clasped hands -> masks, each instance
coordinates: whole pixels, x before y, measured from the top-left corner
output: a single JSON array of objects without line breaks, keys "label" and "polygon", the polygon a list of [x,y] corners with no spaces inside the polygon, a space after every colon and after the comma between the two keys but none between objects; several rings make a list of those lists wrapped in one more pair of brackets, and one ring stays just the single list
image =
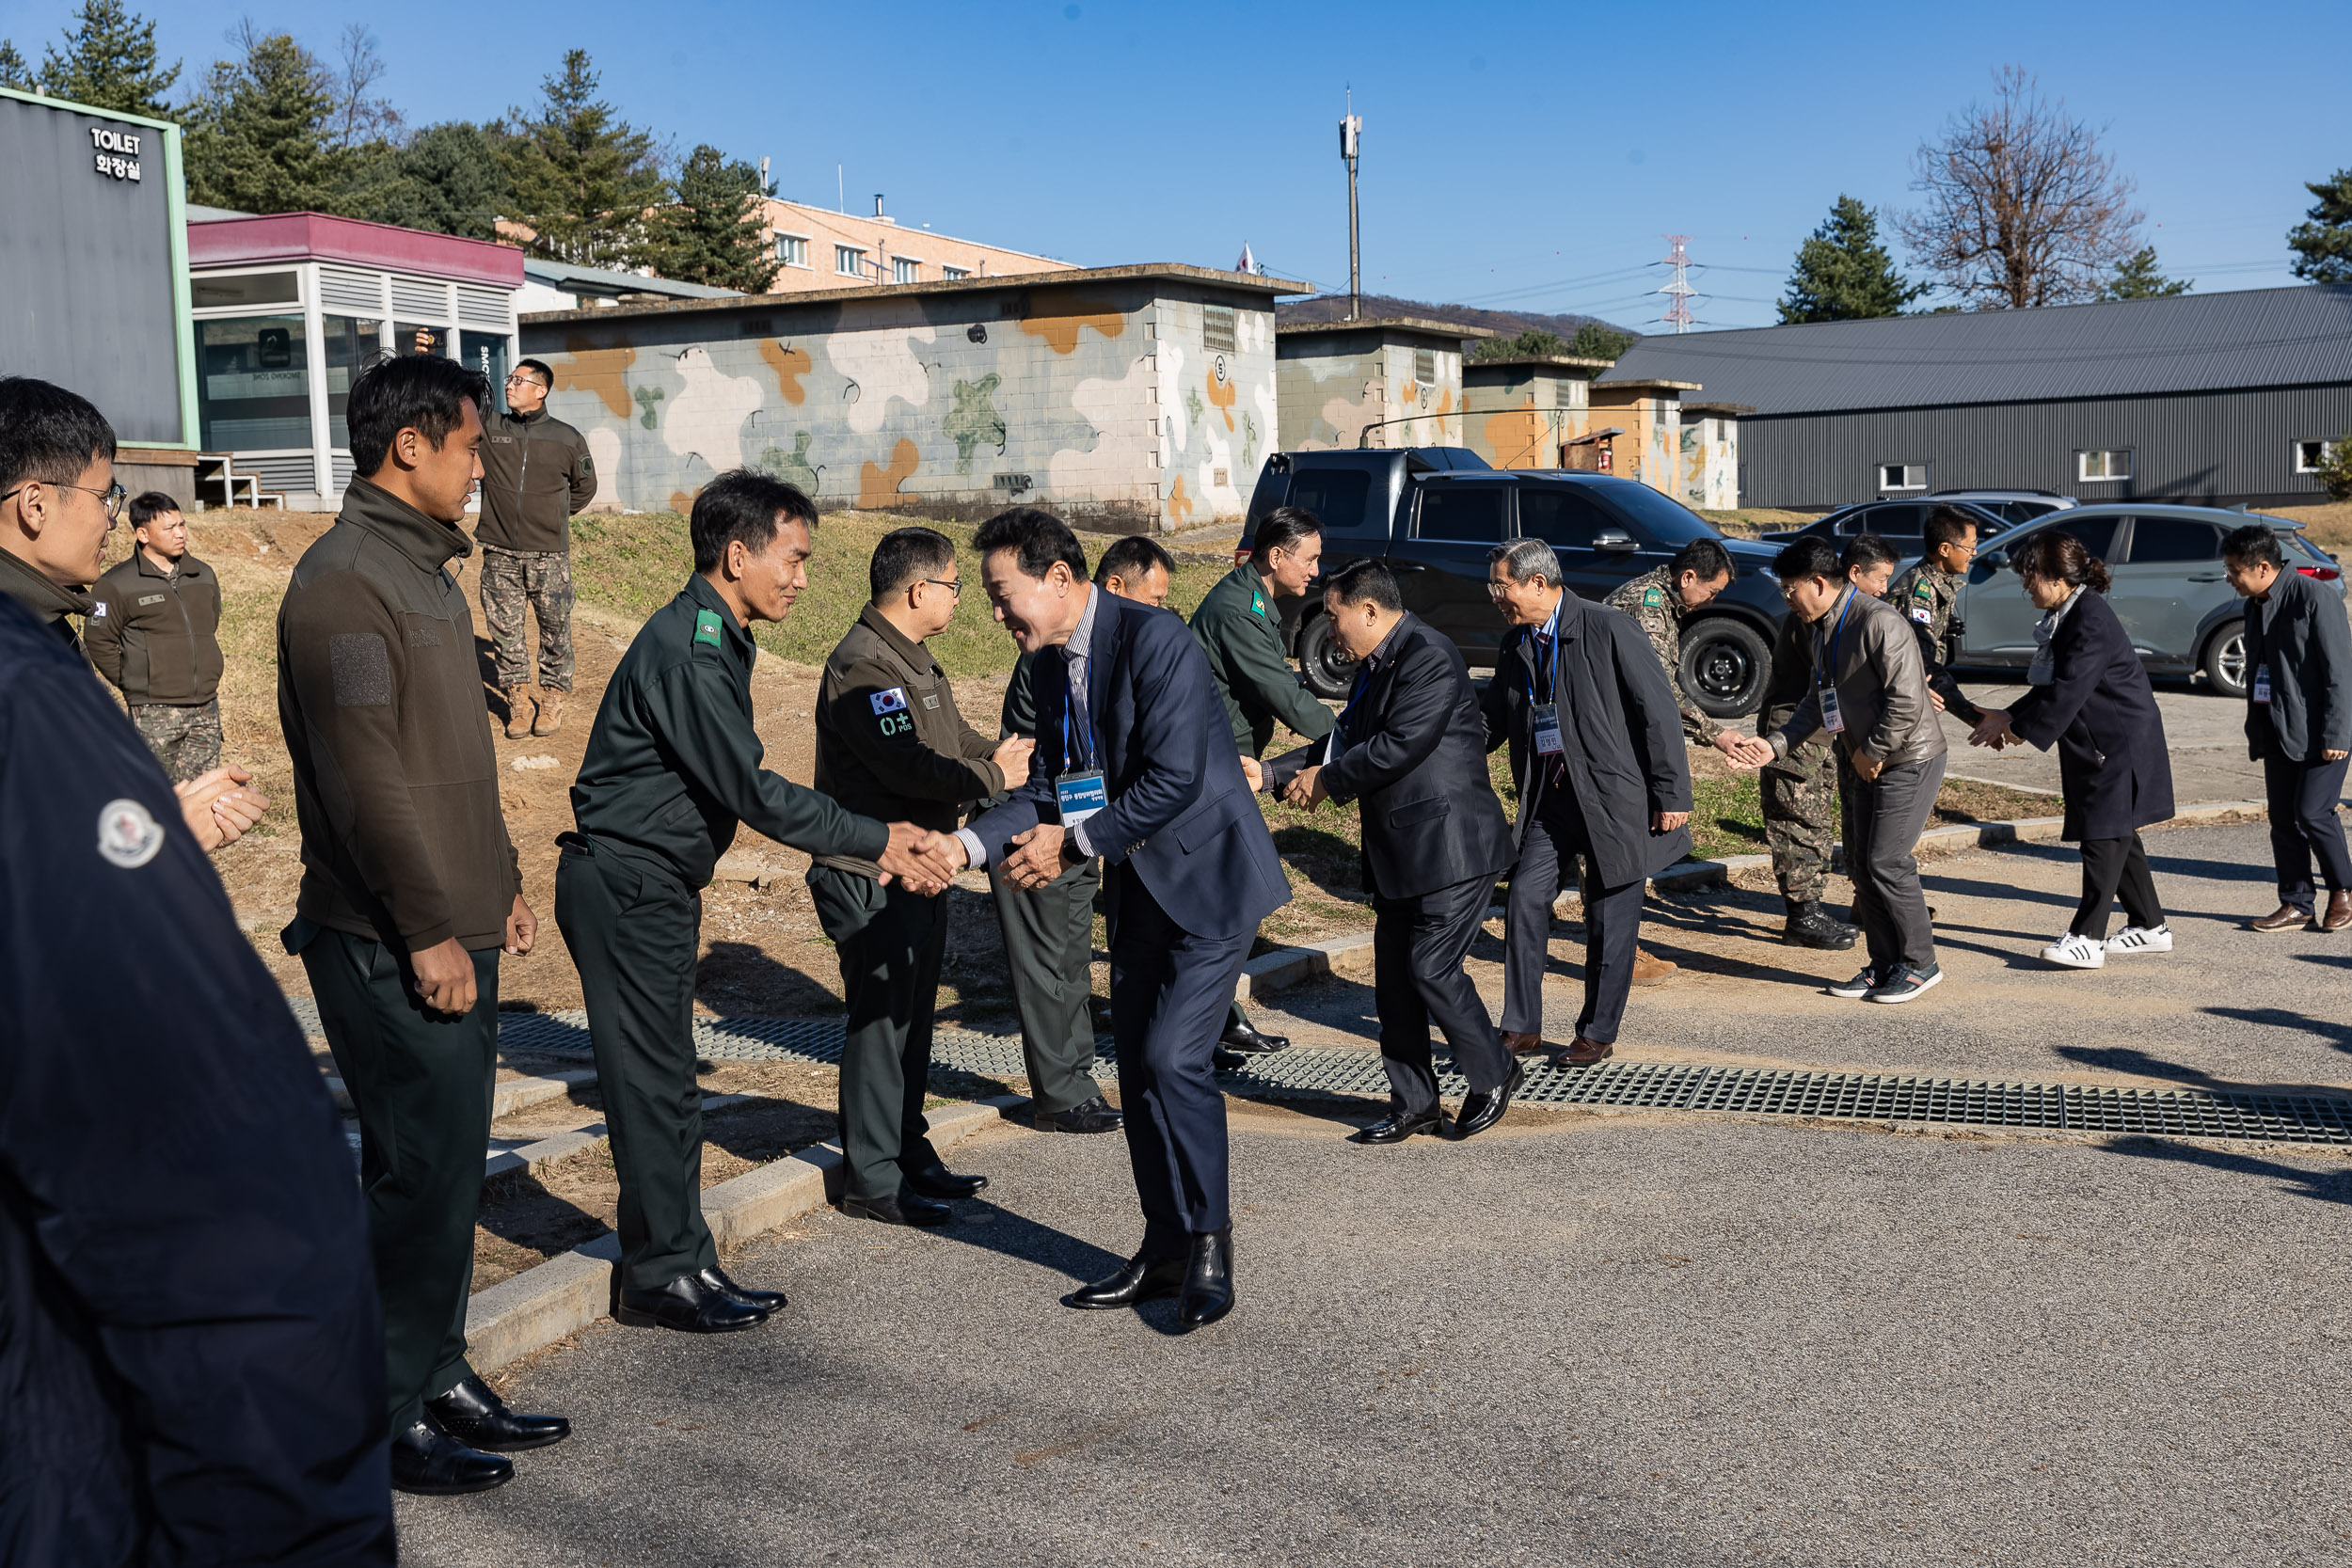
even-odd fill
[{"label": "clasped hands", "polygon": [[926,896],[944,893],[968,861],[962,844],[951,833],[941,833],[905,822],[888,824],[889,839],[877,860],[882,871],[880,881],[886,886],[895,877],[907,890]]},{"label": "clasped hands", "polygon": [[1981,717],[1971,732],[1970,742],[1971,746],[1990,746],[1997,752],[2007,747],[2026,744],[2010,727],[2010,716],[2009,710],[1986,708],[1981,710]]}]

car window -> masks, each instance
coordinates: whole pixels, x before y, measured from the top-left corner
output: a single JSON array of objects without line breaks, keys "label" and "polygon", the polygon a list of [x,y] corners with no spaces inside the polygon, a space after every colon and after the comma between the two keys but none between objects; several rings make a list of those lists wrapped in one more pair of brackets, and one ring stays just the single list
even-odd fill
[{"label": "car window", "polygon": [[1313,512],[1322,522],[1326,535],[1359,534],[1384,534],[1387,531],[1387,516],[1373,517],[1368,502],[1372,476],[1364,470],[1303,468],[1293,475],[1287,504]]},{"label": "car window", "polygon": [[1722,538],[1720,531],[1692,511],[1648,485],[1629,481],[1593,488],[1600,491],[1601,498],[1609,506],[1629,516],[1656,545],[1677,546],[1702,538]]},{"label": "car window", "polygon": [[1422,487],[1415,537],[1420,539],[1490,543],[1502,542],[1508,490],[1497,485],[1458,485],[1441,483]]},{"label": "car window", "polygon": [[1599,531],[1620,527],[1616,519],[1574,487],[1557,484],[1531,484],[1521,488],[1518,498],[1519,531],[1522,536],[1539,539],[1557,546],[1590,548]]},{"label": "car window", "polygon": [[2131,541],[2130,559],[2133,563],[2211,562],[2219,558],[2220,534],[2212,525],[2188,519],[2144,516],[2137,519]]},{"label": "car window", "polygon": [[2057,531],[2073,535],[2091,557],[2106,561],[2110,557],[2120,518],[2111,515],[2070,520],[2058,525],[2053,525]]},{"label": "car window", "polygon": [[1915,537],[1923,534],[1928,507],[1911,504],[1896,504],[1868,508],[1862,526],[1852,531],[1872,533],[1883,537]]}]

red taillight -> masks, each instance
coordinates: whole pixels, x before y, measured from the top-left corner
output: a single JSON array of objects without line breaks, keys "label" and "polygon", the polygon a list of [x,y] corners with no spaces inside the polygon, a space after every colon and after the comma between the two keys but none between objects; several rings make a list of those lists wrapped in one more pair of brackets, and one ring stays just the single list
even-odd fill
[{"label": "red taillight", "polygon": [[2300,574],[2322,581],[2337,581],[2341,574],[2338,568],[2298,565],[2296,569]]},{"label": "red taillight", "polygon": [[1252,557],[1253,551],[1251,547],[1247,546],[1240,546],[1233,550],[1232,563],[1236,568],[1248,563]]}]

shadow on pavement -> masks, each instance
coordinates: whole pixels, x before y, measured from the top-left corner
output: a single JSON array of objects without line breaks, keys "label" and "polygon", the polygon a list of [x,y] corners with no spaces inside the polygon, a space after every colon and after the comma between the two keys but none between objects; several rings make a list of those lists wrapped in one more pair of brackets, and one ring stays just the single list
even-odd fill
[{"label": "shadow on pavement", "polygon": [[[2275,1082],[2256,1083],[2217,1078],[2202,1069],[2166,1060],[2132,1047],[2059,1046],[2056,1053],[2081,1066],[2096,1069],[2159,1079],[2221,1093],[2343,1096],[2344,1089],[2321,1084]],[[2249,1022],[2268,1022],[2293,1019],[2295,1015],[2283,1015],[2280,1021],[2249,1017]],[[2335,1042],[2339,1049],[2352,1050],[2341,1037]]]},{"label": "shadow on pavement", "polygon": [[2276,1007],[2249,1008],[2207,1007],[2201,1010],[2211,1016],[2254,1024],[2299,1031],[2317,1036],[2341,1052],[2352,1053],[2352,1026]]},{"label": "shadow on pavement", "polygon": [[2276,869],[2267,864],[2239,863],[2221,861],[2150,855],[2149,862],[2152,870],[2156,873],[2221,881],[2276,882]]},{"label": "shadow on pavement", "polygon": [[[1060,1272],[1079,1285],[1104,1276],[1125,1262],[1127,1258],[1017,1213],[983,1197],[957,1202],[956,1223],[932,1229],[929,1234]],[[1104,1195],[1122,1217],[1135,1213],[1131,1189]],[[1132,1221],[1139,1237],[1142,1223],[1138,1216]]]},{"label": "shadow on pavement", "polygon": [[2352,1170],[2338,1166],[2328,1169],[2306,1168],[2272,1160],[2145,1137],[2124,1137],[2098,1146],[2108,1151],[2133,1157],[2168,1161],[2237,1174],[2276,1178],[2289,1190],[2323,1201],[2352,1205]]}]

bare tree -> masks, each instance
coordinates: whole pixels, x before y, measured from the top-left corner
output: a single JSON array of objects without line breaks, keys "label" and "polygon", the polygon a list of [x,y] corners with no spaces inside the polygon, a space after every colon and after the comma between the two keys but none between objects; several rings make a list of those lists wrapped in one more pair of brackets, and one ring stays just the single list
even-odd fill
[{"label": "bare tree", "polygon": [[1912,187],[1927,196],[1925,207],[1898,216],[1898,230],[1919,262],[1970,308],[2023,308],[2093,299],[2135,247],[2134,232],[2145,214],[2129,203],[2135,183],[2116,173],[2113,158],[2099,149],[2097,131],[2042,97],[2035,78],[2020,66],[1995,71],[1995,98],[1989,106],[1973,103],[1947,123],[1941,141],[1919,147]]},{"label": "bare tree", "polygon": [[337,65],[327,69],[334,101],[329,135],[335,147],[353,150],[376,142],[400,142],[404,130],[403,117],[389,100],[371,95],[371,89],[389,71],[365,23],[348,24],[339,41]]}]

